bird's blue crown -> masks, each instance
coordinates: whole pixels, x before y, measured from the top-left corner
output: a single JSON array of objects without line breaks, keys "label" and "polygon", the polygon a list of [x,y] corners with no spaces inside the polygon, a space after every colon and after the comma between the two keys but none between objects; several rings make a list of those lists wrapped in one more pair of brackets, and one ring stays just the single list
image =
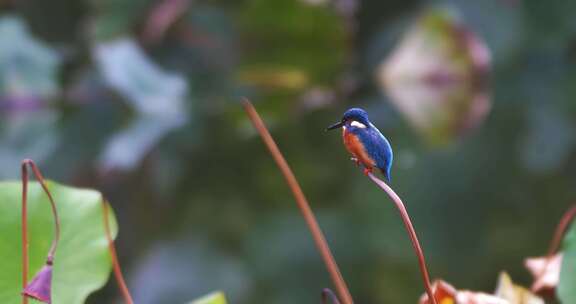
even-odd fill
[{"label": "bird's blue crown", "polygon": [[349,120],[357,121],[366,125],[368,125],[369,121],[367,112],[362,109],[358,108],[351,108],[344,113],[342,120],[345,121],[351,121]]}]

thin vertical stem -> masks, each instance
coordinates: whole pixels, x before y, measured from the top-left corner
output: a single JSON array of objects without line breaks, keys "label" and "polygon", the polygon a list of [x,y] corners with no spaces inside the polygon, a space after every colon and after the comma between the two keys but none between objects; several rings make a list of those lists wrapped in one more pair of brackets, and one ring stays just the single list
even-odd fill
[{"label": "thin vertical stem", "polygon": [[317,248],[320,253],[328,271],[341,301],[345,304],[352,304],[353,300],[337,264],[307,200],[297,180],[262,120],[253,106],[247,99],[243,99],[243,104],[244,108],[255,128],[256,128],[283,175],[295,198],[298,206],[311,233]]},{"label": "thin vertical stem", "polygon": [[410,238],[418,259],[420,269],[428,298],[433,304],[437,304],[431,285],[429,275],[426,264],[425,258],[414,228],[404,204],[400,198],[391,187],[371,173],[367,173],[372,181],[385,191],[395,204],[400,213],[402,219]]},{"label": "thin vertical stem", "polygon": [[125,303],[129,304],[133,304],[133,300],[123,276],[119,261],[117,255],[117,253],[112,236],[109,219],[109,207],[107,202],[103,199],[101,200],[102,204],[104,224],[105,232],[108,243],[109,250],[111,257],[115,277],[124,299]]},{"label": "thin vertical stem", "polygon": [[[28,231],[27,224],[27,198],[28,178],[28,174],[27,169],[25,163],[22,163],[21,171],[22,185],[22,212],[21,216],[22,226],[22,283],[23,286],[22,289],[25,289],[28,283],[29,261],[28,253],[29,249]],[[22,295],[22,304],[27,304],[28,300],[27,296]]]}]

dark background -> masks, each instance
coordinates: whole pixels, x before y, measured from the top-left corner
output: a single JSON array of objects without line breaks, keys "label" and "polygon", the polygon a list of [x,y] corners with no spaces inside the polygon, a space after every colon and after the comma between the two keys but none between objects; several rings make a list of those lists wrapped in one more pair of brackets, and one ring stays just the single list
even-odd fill
[{"label": "dark background", "polygon": [[[338,134],[323,131],[351,106],[366,107],[374,123],[390,140],[395,152],[392,185],[405,201],[421,239],[433,278],[441,277],[459,288],[493,292],[499,271],[508,271],[517,282],[529,286],[531,279],[523,266],[524,257],[544,254],[557,220],[576,196],[576,102],[576,1],[469,0],[463,1],[248,0],[238,1],[181,0],[13,0],[0,3],[0,177],[17,179],[19,160],[29,156],[37,161],[47,177],[69,184],[100,189],[109,198],[120,222],[119,253],[136,303],[182,303],[214,290],[223,289],[232,303],[319,303],[321,288],[332,285],[290,193],[276,167],[238,104],[241,96],[250,97],[263,116],[304,188],[357,303],[415,303],[423,290],[415,256],[396,210],[387,198],[349,161]],[[486,45],[492,57],[490,68],[479,72],[473,60],[465,60],[468,49],[459,44],[445,58],[474,77],[454,82],[463,87],[454,103],[438,100],[434,108],[464,125],[477,93],[468,86],[481,78],[481,87],[492,108],[464,132],[457,126],[417,128],[391,95],[376,75],[382,65],[414,24],[441,28],[435,38],[454,40],[452,28],[466,29]],[[113,281],[90,298],[90,303],[111,303],[119,298]],[[447,13],[448,30],[417,21],[440,12]],[[445,87],[432,84],[427,96]],[[433,50],[435,40],[422,42]]]}]

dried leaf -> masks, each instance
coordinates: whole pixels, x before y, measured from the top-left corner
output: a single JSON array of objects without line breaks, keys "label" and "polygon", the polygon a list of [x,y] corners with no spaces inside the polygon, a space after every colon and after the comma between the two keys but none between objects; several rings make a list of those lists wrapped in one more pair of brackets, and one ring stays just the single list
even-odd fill
[{"label": "dried leaf", "polygon": [[502,272],[499,277],[499,282],[495,292],[497,296],[507,300],[511,304],[543,304],[545,303],[542,299],[535,295],[527,289],[519,285],[515,285],[512,281],[510,277],[506,272]]},{"label": "dried leaf", "polygon": [[[451,304],[455,303],[457,291],[453,286],[446,282],[442,280],[437,280],[432,283],[432,288],[434,296],[438,303],[447,304]],[[419,304],[430,304],[428,296],[425,292],[419,299]]]},{"label": "dried leaf", "polygon": [[[441,280],[436,280],[433,284],[432,288],[434,293],[434,296],[439,304],[510,304],[509,302],[501,298],[488,294],[480,292],[474,292],[466,290],[456,290],[453,286],[446,282]],[[424,294],[420,297],[419,304],[429,304],[428,298],[427,294]]]},{"label": "dried leaf", "polygon": [[496,296],[480,292],[463,291],[459,291],[457,295],[456,302],[458,304],[512,304],[505,300]]},{"label": "dried leaf", "polygon": [[559,253],[550,258],[546,257],[537,257],[525,259],[525,266],[531,273],[534,278],[534,282],[531,288],[532,291],[537,293],[546,290],[555,289],[559,283],[560,273],[560,269],[563,254]]}]

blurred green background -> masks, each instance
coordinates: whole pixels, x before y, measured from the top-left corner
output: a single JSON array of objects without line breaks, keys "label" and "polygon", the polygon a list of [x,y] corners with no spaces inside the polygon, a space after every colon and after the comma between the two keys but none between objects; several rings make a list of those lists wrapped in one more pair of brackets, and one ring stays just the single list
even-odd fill
[{"label": "blurred green background", "polygon": [[[544,254],[557,220],[576,196],[576,1],[505,0],[417,1],[346,0],[4,0],[0,4],[0,178],[18,179],[20,160],[29,156],[39,163],[45,175],[63,183],[100,189],[106,194],[117,213],[120,229],[118,247],[130,287],[138,304],[181,303],[222,288],[232,303],[319,303],[321,288],[332,286],[307,229],[278,170],[243,113],[238,100],[243,96],[251,98],[265,119],[306,192],[357,303],[415,303],[423,290],[415,257],[396,210],[386,197],[351,163],[338,134],[323,131],[327,125],[338,120],[344,110],[355,105],[367,109],[373,121],[390,140],[395,152],[392,186],[404,198],[422,242],[433,278],[441,277],[462,289],[493,291],[499,270],[508,270],[516,281],[528,286],[531,280],[523,265],[524,257]],[[90,297],[89,303],[118,303],[118,291],[112,279],[106,288]]]}]

